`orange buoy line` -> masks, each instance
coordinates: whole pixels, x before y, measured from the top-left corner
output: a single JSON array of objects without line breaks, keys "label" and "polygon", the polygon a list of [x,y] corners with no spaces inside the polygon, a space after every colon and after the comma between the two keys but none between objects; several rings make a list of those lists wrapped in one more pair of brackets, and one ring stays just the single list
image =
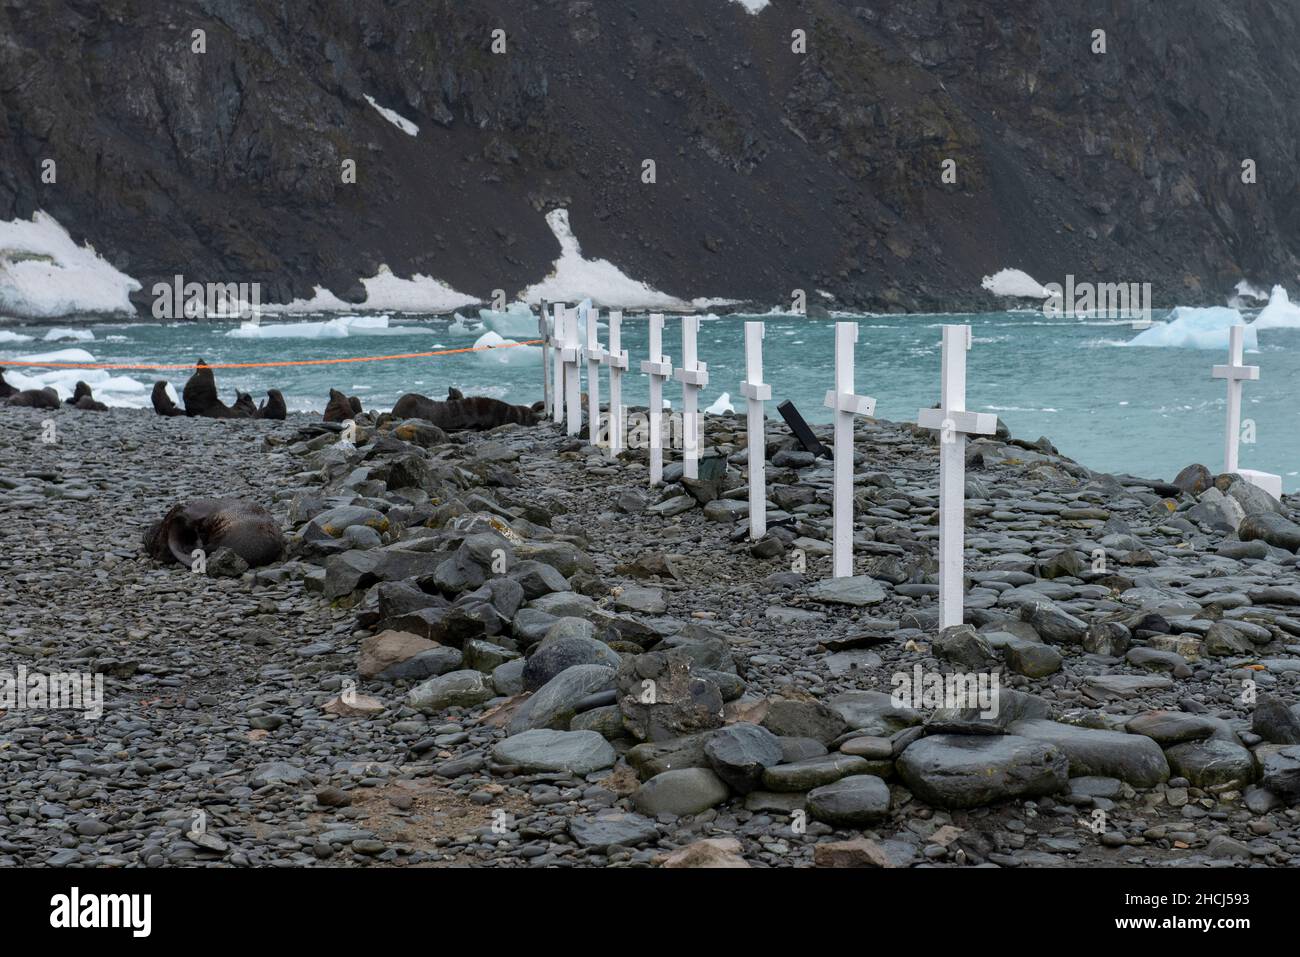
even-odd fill
[{"label": "orange buoy line", "polygon": [[539,339],[482,347],[471,347],[456,349],[382,356],[351,357],[310,360],[295,360],[268,362],[226,363],[146,364],[86,363],[34,362],[13,361],[0,358],[0,366],[7,368],[14,367],[120,370],[185,370],[198,368],[225,369],[301,366],[384,361],[445,356],[541,344],[544,340]]}]

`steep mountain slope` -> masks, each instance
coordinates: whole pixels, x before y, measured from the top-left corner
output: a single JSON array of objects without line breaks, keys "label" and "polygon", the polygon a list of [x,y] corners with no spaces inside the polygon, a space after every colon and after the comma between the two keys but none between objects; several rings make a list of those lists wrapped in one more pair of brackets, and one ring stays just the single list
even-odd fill
[{"label": "steep mountain slope", "polygon": [[[543,277],[560,250],[543,214],[564,207],[584,250],[669,293],[788,303],[792,289],[826,290],[853,307],[914,309],[994,306],[979,278],[1004,266],[1022,267],[1041,280],[1152,281],[1158,302],[1219,301],[1242,275],[1261,283],[1294,279],[1300,266],[1300,7],[1288,0],[1180,0],[1175,4],[1114,0],[920,0],[862,3],[840,0],[776,0],[755,16],[734,0],[244,0],[0,0],[0,221],[44,210],[145,286],[134,298],[143,307],[155,280],[262,282],[264,301],[309,296],[317,283],[354,302],[365,296],[358,280],[387,263],[397,275],[430,274],[469,294],[514,293]],[[413,138],[385,119],[365,97],[419,125]],[[57,183],[42,183],[42,160],[57,161]],[[1255,160],[1258,182],[1242,183],[1242,160]],[[957,184],[940,181],[944,160],[956,161]],[[1094,29],[1106,30],[1107,53],[1092,53]],[[206,53],[191,52],[193,30],[206,31]],[[806,31],[807,53],[792,52],[793,30]],[[492,52],[494,29],[505,30],[506,53]],[[644,160],[655,160],[656,183],[643,183]],[[343,183],[344,161],[356,161],[356,183]]]}]

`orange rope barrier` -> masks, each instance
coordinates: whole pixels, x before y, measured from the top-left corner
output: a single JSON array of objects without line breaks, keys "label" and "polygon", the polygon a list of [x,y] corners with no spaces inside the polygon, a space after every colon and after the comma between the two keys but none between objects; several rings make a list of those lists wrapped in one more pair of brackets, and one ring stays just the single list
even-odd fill
[{"label": "orange rope barrier", "polygon": [[356,357],[268,362],[234,363],[206,363],[200,366],[196,363],[180,364],[139,364],[30,362],[13,361],[0,358],[0,368],[17,367],[120,370],[184,370],[200,368],[223,369],[300,366],[385,361],[443,356],[541,344],[544,340],[539,339],[482,347],[473,347],[429,352],[367,357]]}]

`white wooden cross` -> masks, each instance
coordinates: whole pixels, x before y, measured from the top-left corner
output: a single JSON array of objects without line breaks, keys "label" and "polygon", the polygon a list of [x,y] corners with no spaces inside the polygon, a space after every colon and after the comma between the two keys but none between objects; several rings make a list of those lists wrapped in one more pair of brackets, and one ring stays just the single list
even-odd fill
[{"label": "white wooden cross", "polygon": [[568,435],[578,435],[581,430],[581,419],[582,415],[580,399],[581,381],[581,349],[578,336],[579,314],[577,309],[571,310],[566,308],[562,342],[558,352],[559,358],[564,364],[564,396],[566,431]]},{"label": "white wooden cross", "polygon": [[698,408],[698,396],[700,389],[708,384],[709,379],[706,363],[697,360],[697,337],[699,326],[699,317],[686,315],[682,319],[682,365],[676,371],[676,378],[682,383],[683,395],[683,436],[684,442],[683,477],[693,479],[698,478],[698,462],[702,438]]},{"label": "white wooden cross", "polygon": [[765,439],[765,400],[772,398],[771,386],[763,381],[762,341],[765,335],[765,324],[760,321],[745,321],[746,381],[741,383],[740,390],[747,400],[747,443],[750,519],[750,536],[753,541],[761,538],[766,532]]},{"label": "white wooden cross", "polygon": [[621,402],[621,381],[623,373],[629,367],[629,353],[621,349],[621,327],[622,311],[612,309],[609,315],[609,350],[602,352],[601,361],[609,367],[609,432],[608,447],[611,458],[618,455],[622,452],[625,423],[624,409]]},{"label": "white wooden cross", "polygon": [[1228,392],[1225,443],[1225,473],[1234,473],[1280,500],[1281,496],[1281,477],[1270,473],[1238,468],[1241,424],[1241,403],[1244,381],[1259,379],[1260,367],[1244,365],[1244,340],[1245,326],[1238,324],[1229,329],[1229,364],[1213,366],[1212,377],[1226,379]]},{"label": "white wooden cross", "polygon": [[599,309],[593,306],[587,313],[586,350],[588,381],[588,442],[595,447],[600,445],[601,422],[599,377],[599,367],[605,354],[599,343],[598,330]]},{"label": "white wooden cross", "polygon": [[655,486],[661,483],[663,466],[662,410],[662,393],[663,383],[672,373],[671,357],[662,354],[662,338],[664,319],[663,314],[650,314],[649,319],[649,359],[641,362],[641,371],[650,376],[648,409],[649,422],[650,485]]},{"label": "white wooden cross", "polygon": [[964,622],[964,528],[965,454],[966,436],[970,434],[992,434],[996,432],[997,416],[990,413],[974,413],[966,410],[966,354],[973,342],[969,325],[945,325],[943,329],[941,402],[939,409],[921,409],[918,414],[918,426],[940,431],[939,614],[939,630]]},{"label": "white wooden cross", "polygon": [[553,308],[554,316],[551,325],[551,339],[555,350],[551,360],[553,374],[551,394],[551,413],[553,421],[558,424],[564,424],[564,390],[565,368],[559,357],[564,338],[564,331],[567,321],[566,317],[567,307],[562,303],[556,303]]},{"label": "white wooden cross", "polygon": [[835,389],[827,391],[824,405],[834,410],[833,523],[832,553],[833,557],[833,576],[839,578],[853,576],[853,497],[854,419],[855,415],[874,416],[876,399],[855,394],[854,345],[858,338],[857,322],[836,322],[836,360]]},{"label": "white wooden cross", "polygon": [[554,342],[553,327],[548,312],[546,300],[541,299],[538,321],[539,335],[542,341],[543,403],[543,416],[550,416],[552,412],[553,395],[552,390],[552,346]]}]

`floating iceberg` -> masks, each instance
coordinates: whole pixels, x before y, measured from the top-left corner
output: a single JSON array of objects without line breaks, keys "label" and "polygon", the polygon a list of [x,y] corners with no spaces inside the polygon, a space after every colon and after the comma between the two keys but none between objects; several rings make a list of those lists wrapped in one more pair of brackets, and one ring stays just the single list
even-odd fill
[{"label": "floating iceberg", "polygon": [[1280,285],[1275,285],[1267,305],[1251,325],[1255,329],[1286,328],[1300,328],[1300,306],[1291,303],[1286,289]]},{"label": "floating iceberg", "polygon": [[502,336],[529,339],[537,338],[539,334],[538,317],[525,302],[516,302],[510,304],[505,311],[480,310],[479,316],[485,328]]},{"label": "floating iceberg", "polygon": [[[523,365],[541,363],[541,348],[536,346],[521,346],[515,344],[515,340],[507,339],[492,331],[487,331],[475,343],[473,348],[483,350],[472,354],[481,361],[495,365]],[[504,345],[508,348],[498,348]]]},{"label": "floating iceberg", "polygon": [[45,342],[66,341],[93,341],[95,337],[93,331],[89,329],[84,329],[57,327],[49,330],[43,338]]},{"label": "floating iceberg", "polygon": [[48,318],[87,313],[135,313],[128,295],[142,287],[139,282],[119,271],[98,255],[90,245],[78,246],[56,219],[38,210],[31,220],[0,221],[0,312],[27,318]]},{"label": "floating iceberg", "polygon": [[[1227,350],[1230,327],[1243,324],[1242,315],[1235,309],[1223,307],[1180,307],[1174,309],[1167,322],[1153,326],[1129,341],[1128,346],[1187,348],[1209,350]],[[1247,350],[1258,351],[1256,329],[1247,324],[1244,335],[1244,345]]]},{"label": "floating iceberg", "polygon": [[0,329],[0,343],[15,343],[32,341],[32,336],[16,333],[8,330]]},{"label": "floating iceberg", "polygon": [[704,410],[707,415],[722,415],[736,411],[730,401],[730,396],[729,392],[723,392],[714,403]]},{"label": "floating iceberg", "polygon": [[[27,367],[12,368],[6,367],[5,380],[18,390],[54,388],[61,400],[71,397],[78,381],[83,381],[90,385],[97,399],[110,407],[144,408],[149,405],[149,386],[128,376],[100,369],[43,369]],[[54,352],[22,356],[10,361],[92,363],[97,361],[92,354],[82,349],[72,348]],[[0,366],[5,366],[6,360],[0,359]]]},{"label": "floating iceberg", "polygon": [[432,332],[426,328],[418,326],[390,327],[388,315],[368,316],[350,315],[341,316],[331,320],[273,324],[246,322],[226,333],[227,337],[243,339],[329,339],[346,338],[357,335],[403,335]]},{"label": "floating iceberg", "polygon": [[997,296],[1022,298],[1045,299],[1050,297],[1051,293],[1029,275],[1021,270],[1008,268],[999,271],[991,276],[982,277],[981,287]]},{"label": "floating iceberg", "polygon": [[455,313],[453,321],[448,325],[448,332],[461,335],[480,335],[485,331],[485,327],[483,323],[464,316],[459,313]]}]

